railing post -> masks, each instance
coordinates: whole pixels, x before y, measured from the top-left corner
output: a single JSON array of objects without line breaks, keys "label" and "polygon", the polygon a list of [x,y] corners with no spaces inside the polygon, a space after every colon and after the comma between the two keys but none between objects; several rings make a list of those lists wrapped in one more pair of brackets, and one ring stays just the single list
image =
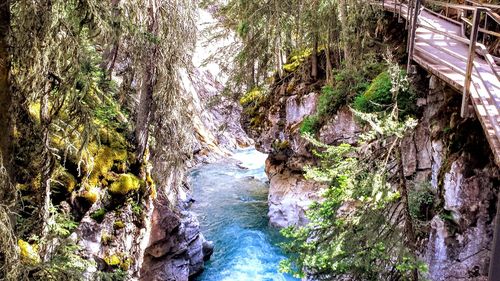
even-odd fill
[{"label": "railing post", "polygon": [[[448,17],[449,17],[449,8],[447,5],[445,8],[445,16]],[[447,0],[447,3],[450,3],[450,0]]]},{"label": "railing post", "polygon": [[[484,29],[487,30],[488,18],[488,14],[485,14],[485,16]],[[485,45],[486,33],[483,33],[482,41],[483,45],[484,43]]]},{"label": "railing post", "polygon": [[410,25],[411,29],[410,32],[410,38],[408,44],[408,54],[407,71],[408,75],[410,72],[411,62],[413,58],[414,46],[416,32],[418,21],[418,16],[420,8],[420,0],[415,0],[415,5],[413,13],[413,17],[411,22]]},{"label": "railing post", "polygon": [[472,79],[472,73],[475,54],[476,44],[478,36],[478,31],[480,19],[481,8],[477,7],[474,11],[473,22],[472,29],[470,37],[469,51],[466,68],[466,73],[464,83],[463,97],[462,99],[461,114],[462,118],[466,118],[468,115],[468,108],[470,97],[470,91]]}]

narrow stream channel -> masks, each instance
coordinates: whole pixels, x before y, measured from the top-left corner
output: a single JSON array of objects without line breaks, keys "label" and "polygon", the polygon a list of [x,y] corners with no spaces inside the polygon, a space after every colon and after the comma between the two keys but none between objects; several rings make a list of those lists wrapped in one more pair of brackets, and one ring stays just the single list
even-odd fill
[{"label": "narrow stream channel", "polygon": [[201,229],[207,239],[214,241],[215,251],[210,261],[206,263],[206,268],[203,274],[196,279],[200,281],[252,281],[299,280],[287,275],[278,272],[278,263],[285,257],[277,245],[282,239],[278,230],[269,226],[267,215],[267,201],[268,189],[267,180],[264,170],[266,155],[258,152],[254,148],[237,151],[232,158],[213,164],[205,165],[192,171],[190,176],[190,180],[194,190],[193,196],[196,201],[191,208],[198,216],[201,225]]}]

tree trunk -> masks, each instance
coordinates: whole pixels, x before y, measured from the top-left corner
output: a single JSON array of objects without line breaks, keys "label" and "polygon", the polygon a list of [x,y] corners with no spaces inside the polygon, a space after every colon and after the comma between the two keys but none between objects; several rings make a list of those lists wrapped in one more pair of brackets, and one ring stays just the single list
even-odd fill
[{"label": "tree trunk", "polygon": [[[141,88],[139,91],[139,102],[137,107],[136,126],[135,134],[136,138],[136,160],[138,163],[142,163],[148,143],[149,135],[149,130],[152,117],[153,96],[154,88],[156,81],[156,67],[154,59],[155,59],[158,48],[155,43],[150,42],[149,48],[146,48],[145,63],[145,68],[142,80]],[[148,17],[149,21],[148,26],[148,33],[157,35],[157,8],[155,0],[149,0]]]},{"label": "tree trunk", "polygon": [[333,81],[333,76],[332,78],[333,72],[333,68],[331,58],[331,49],[330,45],[331,37],[331,33],[329,29],[328,33],[328,37],[327,40],[325,53],[326,57],[326,81],[328,85],[332,85]]},{"label": "tree trunk", "polygon": [[311,64],[311,77],[314,79],[312,80],[317,80],[318,76],[318,33],[316,32],[314,32],[313,45],[312,49]]},{"label": "tree trunk", "polygon": [[8,169],[8,173],[10,174],[10,166],[9,164],[11,157],[10,145],[11,141],[11,124],[10,111],[12,103],[12,97],[10,93],[9,75],[10,67],[10,62],[8,50],[7,36],[8,36],[10,24],[10,1],[8,0],[0,4],[0,109],[0,133],[0,146],[1,162],[0,164]]},{"label": "tree trunk", "polygon": [[[417,255],[416,242],[416,238],[415,231],[412,219],[410,214],[408,200],[408,191],[404,174],[403,166],[402,153],[400,147],[397,151],[398,170],[399,180],[399,187],[401,198],[404,208],[403,212],[404,214],[404,232],[409,248],[416,257]],[[412,272],[412,281],[418,281],[418,270],[414,269]]]},{"label": "tree trunk", "polygon": [[[112,73],[114,69],[116,61],[120,47],[120,34],[118,30],[114,35],[115,36],[114,41],[108,49],[103,52],[103,61],[100,68],[106,69],[106,74],[109,75],[110,79],[112,78]],[[113,17],[118,18],[120,17],[120,10],[116,8],[121,0],[113,0],[111,1],[113,9],[112,14],[113,12]]]},{"label": "tree trunk", "polygon": [[352,60],[349,43],[350,42],[349,37],[350,36],[349,31],[348,19],[347,8],[347,0],[340,0],[339,3],[339,16],[341,24],[341,39],[344,55],[345,63],[348,67],[352,65]]}]

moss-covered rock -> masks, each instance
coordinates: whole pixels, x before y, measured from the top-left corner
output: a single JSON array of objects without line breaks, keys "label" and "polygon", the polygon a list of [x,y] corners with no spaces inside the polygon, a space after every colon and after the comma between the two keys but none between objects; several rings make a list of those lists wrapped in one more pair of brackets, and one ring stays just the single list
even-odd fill
[{"label": "moss-covered rock", "polygon": [[88,202],[93,203],[97,202],[101,197],[99,188],[95,186],[85,185],[86,186],[82,192],[81,197],[85,198]]},{"label": "moss-covered rock", "polygon": [[125,227],[125,223],[124,222],[120,220],[116,220],[113,225],[114,229],[121,229]]},{"label": "moss-covered rock", "polygon": [[98,186],[101,184],[101,178],[109,179],[111,175],[110,172],[115,165],[122,168],[117,168],[123,170],[123,166],[128,162],[128,154],[127,150],[114,148],[107,146],[102,146],[98,148],[92,146],[92,150],[95,151],[94,165],[92,171],[90,175],[89,182],[91,185]]},{"label": "moss-covered rock", "polygon": [[384,110],[387,105],[392,103],[392,96],[391,89],[392,85],[390,76],[388,71],[384,71],[377,76],[372,82],[368,88],[365,93],[357,97],[354,102],[354,108],[359,111],[366,112],[371,112],[380,111]]},{"label": "moss-covered rock", "polygon": [[308,48],[300,51],[296,51],[294,55],[293,53],[288,63],[283,66],[283,69],[287,72],[294,72],[305,60],[311,56],[312,52],[312,48]]},{"label": "moss-covered rock", "polygon": [[40,263],[41,259],[37,252],[37,245],[32,245],[29,243],[23,240],[19,239],[18,242],[19,251],[22,261],[31,264],[35,264]]},{"label": "moss-covered rock", "polygon": [[108,256],[104,258],[104,261],[110,266],[119,266],[121,264],[121,260],[119,256],[115,254]]},{"label": "moss-covered rock", "polygon": [[106,210],[103,208],[101,208],[97,210],[90,214],[90,217],[95,220],[99,222],[101,222],[103,220],[106,213]]},{"label": "moss-covered rock", "polygon": [[130,192],[139,190],[141,186],[144,182],[134,175],[130,173],[126,173],[128,174],[123,174],[119,176],[118,180],[112,183],[109,188],[109,192],[112,194],[117,195],[125,195],[129,193]]}]

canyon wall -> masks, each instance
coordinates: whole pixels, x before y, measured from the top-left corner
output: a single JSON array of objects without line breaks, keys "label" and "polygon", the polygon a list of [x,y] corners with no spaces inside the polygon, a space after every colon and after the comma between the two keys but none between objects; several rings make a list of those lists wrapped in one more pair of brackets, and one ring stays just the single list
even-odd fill
[{"label": "canyon wall", "polygon": [[[413,132],[409,132],[401,145],[406,184],[416,197],[426,189],[433,202],[420,205],[422,216],[417,222],[419,256],[428,266],[428,278],[432,280],[487,280],[490,250],[492,246],[493,228],[500,174],[479,121],[474,118],[462,119],[460,115],[461,95],[435,77],[428,79],[423,71],[414,80],[422,86],[425,94],[417,100],[418,110],[418,124]],[[306,224],[305,212],[311,203],[319,199],[324,185],[303,178],[303,166],[316,164],[318,160],[313,154],[311,145],[302,137],[299,128],[304,118],[315,113],[318,101],[319,91],[309,90],[306,84],[297,84],[294,91],[292,85],[298,82],[293,80],[274,87],[265,101],[261,101],[258,108],[247,110],[243,116],[242,123],[249,134],[256,141],[257,150],[270,154],[265,167],[270,180],[269,205],[269,216],[272,224],[281,227]],[[344,105],[318,131],[316,136],[321,142],[332,145],[344,143],[358,145],[358,137],[366,128],[357,121],[348,107]]]}]

